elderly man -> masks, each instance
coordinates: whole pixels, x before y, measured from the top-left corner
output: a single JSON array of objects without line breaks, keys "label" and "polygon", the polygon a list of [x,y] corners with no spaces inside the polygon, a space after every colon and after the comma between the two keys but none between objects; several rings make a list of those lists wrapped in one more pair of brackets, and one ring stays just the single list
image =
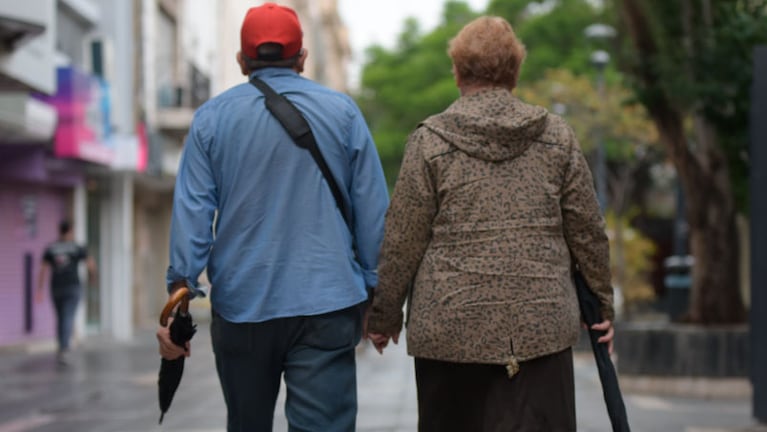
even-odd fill
[{"label": "elderly man", "polygon": [[[380,160],[363,116],[351,98],[300,76],[308,53],[302,45],[302,29],[294,10],[268,2],[247,12],[241,30],[241,50],[236,57],[242,71],[252,81],[234,87],[200,106],[191,125],[177,177],[171,232],[171,259],[167,277],[170,291],[184,285],[200,296],[195,281],[206,266],[211,283],[212,322],[211,333],[217,368],[228,411],[228,431],[271,431],[275,404],[282,377],[286,383],[287,397],[285,411],[292,431],[354,431],[357,405],[356,394],[355,349],[362,332],[362,312],[368,298],[368,289],[377,286],[377,263],[388,196]],[[274,115],[265,106],[265,93],[254,85],[263,83],[288,99],[306,119],[339,192],[337,201],[328,181],[308,150],[298,146]],[[171,343],[166,328],[158,328],[159,349],[164,358],[176,358],[185,352]]]}]

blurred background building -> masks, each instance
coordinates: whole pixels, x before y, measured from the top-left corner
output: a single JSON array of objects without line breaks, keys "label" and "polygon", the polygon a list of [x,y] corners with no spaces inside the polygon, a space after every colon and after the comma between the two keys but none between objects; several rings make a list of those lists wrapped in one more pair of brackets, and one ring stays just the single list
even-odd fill
[{"label": "blurred background building", "polygon": [[[239,0],[0,0],[0,256],[0,347],[53,341],[53,309],[49,302],[35,303],[36,278],[44,246],[57,237],[57,223],[65,217],[73,221],[77,240],[87,245],[99,265],[98,280],[88,285],[78,320],[77,335],[105,334],[119,340],[129,340],[137,326],[153,325],[165,300],[164,277],[168,261],[168,238],[174,180],[185,136],[195,109],[212,96],[244,80],[234,59],[239,47],[239,27],[248,8],[262,2]],[[280,2],[296,9],[304,27],[305,45],[310,55],[304,75],[345,92],[346,68],[350,53],[347,33],[339,17],[336,0]]]}]

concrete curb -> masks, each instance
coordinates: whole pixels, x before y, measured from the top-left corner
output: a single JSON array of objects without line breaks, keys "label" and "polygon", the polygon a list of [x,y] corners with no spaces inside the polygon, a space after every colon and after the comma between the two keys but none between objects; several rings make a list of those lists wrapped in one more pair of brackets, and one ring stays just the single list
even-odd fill
[{"label": "concrete curb", "polygon": [[651,394],[657,396],[665,396],[684,397],[704,399],[750,399],[753,393],[752,386],[749,380],[745,378],[712,378],[694,377],[640,376],[625,375],[621,374],[619,377],[621,388],[625,393],[642,394]]}]

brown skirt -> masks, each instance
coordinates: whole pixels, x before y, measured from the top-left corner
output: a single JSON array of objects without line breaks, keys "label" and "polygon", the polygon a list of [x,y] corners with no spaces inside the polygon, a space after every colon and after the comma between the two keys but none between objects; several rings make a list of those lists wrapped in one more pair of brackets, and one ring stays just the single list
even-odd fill
[{"label": "brown skirt", "polygon": [[421,358],[415,358],[415,370],[418,396],[419,432],[569,432],[576,431],[575,399],[572,350],[568,349],[561,352],[520,363],[520,371],[510,380],[504,365],[452,363]]}]

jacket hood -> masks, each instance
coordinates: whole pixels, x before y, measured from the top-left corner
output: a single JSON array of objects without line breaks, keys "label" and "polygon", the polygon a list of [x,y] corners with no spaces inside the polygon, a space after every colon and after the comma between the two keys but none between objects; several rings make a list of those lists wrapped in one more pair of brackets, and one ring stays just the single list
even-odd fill
[{"label": "jacket hood", "polygon": [[544,108],[524,103],[512,95],[511,91],[505,89],[493,88],[459,98],[442,113],[427,118],[422,125],[462,151],[476,158],[493,161],[512,159],[520,155],[529,147],[533,140],[542,134],[546,125],[548,112]]}]

